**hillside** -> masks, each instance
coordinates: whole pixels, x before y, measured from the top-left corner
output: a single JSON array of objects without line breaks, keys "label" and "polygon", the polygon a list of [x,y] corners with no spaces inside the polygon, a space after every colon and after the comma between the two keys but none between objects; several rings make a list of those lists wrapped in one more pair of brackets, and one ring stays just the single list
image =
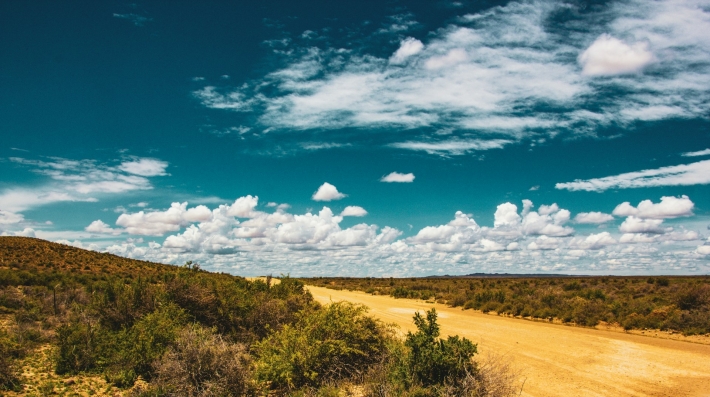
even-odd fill
[{"label": "hillside", "polygon": [[400,339],[391,327],[369,315],[367,307],[345,302],[319,305],[300,281],[284,276],[275,284],[270,279],[250,281],[242,277],[205,271],[195,264],[169,266],[117,257],[30,238],[4,237],[0,239],[0,395],[161,396],[284,396],[322,397],[348,395],[374,397],[384,395],[446,397],[452,396],[503,397],[518,394],[514,375],[505,368],[490,368],[477,364],[476,347],[468,338],[440,338],[435,311],[414,318],[418,331]]},{"label": "hillside", "polygon": [[125,258],[111,254],[91,251],[35,238],[0,236],[0,268],[23,270],[42,273],[47,272],[70,272],[74,274],[108,274],[128,277],[157,275],[172,270],[174,266],[167,265]]}]

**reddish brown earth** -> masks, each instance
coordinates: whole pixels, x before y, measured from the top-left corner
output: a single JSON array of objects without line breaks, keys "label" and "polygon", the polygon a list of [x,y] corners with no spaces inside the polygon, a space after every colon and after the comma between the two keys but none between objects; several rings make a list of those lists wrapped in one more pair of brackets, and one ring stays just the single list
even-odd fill
[{"label": "reddish brown earth", "polygon": [[396,324],[405,332],[413,329],[412,314],[436,307],[443,335],[460,335],[477,343],[481,354],[493,353],[509,355],[525,381],[522,396],[710,396],[710,345],[595,329],[572,327],[483,314],[420,301],[370,295],[362,292],[340,291],[308,286],[311,293],[321,303],[344,300],[368,306],[372,314],[386,322]]}]

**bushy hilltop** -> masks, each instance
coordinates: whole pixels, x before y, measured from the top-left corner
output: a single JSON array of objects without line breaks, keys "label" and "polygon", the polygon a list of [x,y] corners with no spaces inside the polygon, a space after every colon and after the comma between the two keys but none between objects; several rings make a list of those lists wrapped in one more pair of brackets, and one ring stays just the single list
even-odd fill
[{"label": "bushy hilltop", "polygon": [[270,279],[251,281],[236,276],[206,272],[191,262],[179,267],[127,259],[30,238],[0,237],[0,390],[9,395],[214,396],[336,396],[344,395],[379,396],[506,396],[516,394],[515,379],[504,365],[480,365],[473,359],[478,350],[472,342],[456,337],[441,340],[434,310],[414,318],[418,331],[401,340],[391,327],[368,315],[365,307],[347,303],[335,303],[325,306],[316,303],[301,281],[285,277],[273,284]]},{"label": "bushy hilltop", "polygon": [[148,276],[160,274],[172,270],[174,266],[166,265],[126,258],[107,253],[102,253],[80,249],[70,246],[30,237],[15,237],[1,236],[0,241],[0,268],[9,268],[43,273],[48,272],[70,272],[76,274],[109,274],[121,276]]}]

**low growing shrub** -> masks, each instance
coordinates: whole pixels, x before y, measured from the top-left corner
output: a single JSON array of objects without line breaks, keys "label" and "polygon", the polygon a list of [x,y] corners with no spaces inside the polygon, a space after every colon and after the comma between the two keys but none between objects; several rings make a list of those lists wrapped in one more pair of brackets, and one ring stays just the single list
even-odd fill
[{"label": "low growing shrub", "polygon": [[304,386],[319,387],[327,382],[347,378],[363,372],[371,365],[379,361],[385,352],[385,344],[390,332],[382,323],[366,315],[367,307],[344,302],[337,302],[320,309],[303,310],[295,324],[286,326],[255,345],[258,358],[256,369],[258,379],[268,383],[272,389],[283,390],[293,390]]}]

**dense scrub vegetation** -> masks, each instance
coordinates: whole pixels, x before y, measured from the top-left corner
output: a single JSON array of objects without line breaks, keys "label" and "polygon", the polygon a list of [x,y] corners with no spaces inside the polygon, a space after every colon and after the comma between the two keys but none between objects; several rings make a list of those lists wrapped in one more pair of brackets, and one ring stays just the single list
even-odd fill
[{"label": "dense scrub vegetation", "polygon": [[0,390],[23,391],[17,364],[42,346],[51,346],[52,363],[55,373],[76,376],[98,375],[130,396],[335,396],[349,388],[358,388],[363,396],[507,396],[515,392],[509,370],[476,364],[476,346],[464,338],[440,339],[435,311],[414,317],[419,332],[408,334],[404,341],[396,337],[391,327],[367,315],[367,308],[343,302],[322,306],[315,303],[302,282],[288,277],[251,281],[225,274],[208,273],[189,261],[182,268],[139,262],[26,238],[0,237],[0,384]]},{"label": "dense scrub vegetation", "polygon": [[710,276],[693,277],[597,277],[493,278],[453,277],[407,278],[320,278],[302,279],[309,284],[336,289],[356,290],[402,298],[433,300],[453,306],[507,315],[548,320],[554,319],[583,326],[594,326],[602,322],[618,324],[628,330],[645,328],[677,331],[689,335],[710,333]]}]

